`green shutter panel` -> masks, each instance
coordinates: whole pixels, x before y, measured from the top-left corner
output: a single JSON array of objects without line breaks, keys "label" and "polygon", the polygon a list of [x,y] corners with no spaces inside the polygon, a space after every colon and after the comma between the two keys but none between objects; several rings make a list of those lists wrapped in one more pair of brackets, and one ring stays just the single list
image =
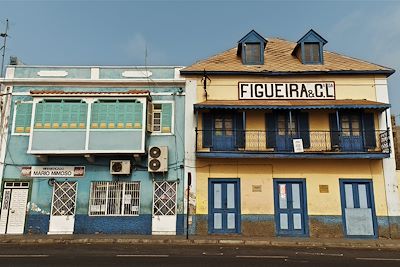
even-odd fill
[{"label": "green shutter panel", "polygon": [[46,128],[51,128],[52,116],[52,111],[53,107],[52,103],[48,103],[44,102],[43,105],[43,127]]},{"label": "green shutter panel", "polygon": [[166,103],[162,104],[162,119],[161,132],[164,133],[171,133],[172,131],[171,126],[172,128],[172,103]]},{"label": "green shutter panel", "polygon": [[79,121],[80,125],[83,125],[86,129],[87,115],[87,107],[88,107],[87,103],[80,103],[79,106],[79,110],[80,112],[79,117]]},{"label": "green shutter panel", "polygon": [[136,103],[127,103],[126,105],[124,127],[127,128],[133,128],[133,127],[135,120],[135,107]]},{"label": "green shutter panel", "polygon": [[134,128],[142,128],[143,109],[143,104],[141,103],[135,103],[135,111]]},{"label": "green shutter panel", "polygon": [[14,131],[17,133],[29,133],[30,131],[30,125],[31,121],[32,109],[33,104],[31,103],[19,103],[17,104],[16,105],[16,109],[15,120]]},{"label": "green shutter panel", "polygon": [[91,106],[91,128],[98,128],[99,126],[99,107],[98,103],[93,103]]},{"label": "green shutter panel", "polygon": [[43,128],[43,124],[44,108],[43,103],[37,103],[36,106],[35,110],[34,123],[34,127],[37,128]]},{"label": "green shutter panel", "polygon": [[98,103],[99,113],[99,128],[107,128],[107,104],[105,103]]}]

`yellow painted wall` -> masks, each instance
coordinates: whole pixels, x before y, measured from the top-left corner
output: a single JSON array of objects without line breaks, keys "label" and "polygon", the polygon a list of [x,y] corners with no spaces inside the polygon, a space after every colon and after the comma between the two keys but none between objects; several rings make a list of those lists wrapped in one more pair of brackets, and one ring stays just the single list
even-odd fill
[{"label": "yellow painted wall", "polygon": [[[339,178],[356,179],[372,179],[373,183],[376,211],[378,216],[383,216],[387,215],[384,184],[383,179],[382,162],[379,160],[345,160],[279,159],[197,159],[197,214],[208,214],[208,178],[240,178],[241,194],[241,214],[274,214],[273,189],[273,178],[306,178],[308,213],[310,215],[341,215],[341,210],[339,184]],[[329,185],[329,193],[319,193],[319,185]],[[262,192],[252,192],[252,185],[262,185]]]},{"label": "yellow painted wall", "polygon": [[[234,76],[230,77],[210,76],[211,82],[209,82],[207,88],[208,96],[208,100],[238,100],[238,82],[300,82],[335,81],[336,99],[365,99],[373,101],[376,101],[375,84],[375,76],[371,75],[362,76],[358,75],[356,76],[315,76],[293,77],[270,77]],[[203,86],[201,81],[201,77],[197,77],[197,101],[201,102],[205,101]]]}]

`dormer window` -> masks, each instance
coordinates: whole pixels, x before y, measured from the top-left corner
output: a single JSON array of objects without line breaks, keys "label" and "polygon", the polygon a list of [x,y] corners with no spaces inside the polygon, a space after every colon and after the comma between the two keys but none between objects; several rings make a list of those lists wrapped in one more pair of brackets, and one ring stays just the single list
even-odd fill
[{"label": "dormer window", "polygon": [[304,43],[304,63],[307,64],[317,64],[321,63],[320,48],[320,44],[318,43]]},{"label": "dormer window", "polygon": [[261,44],[259,43],[246,43],[244,44],[245,56],[245,60],[246,64],[261,64]]},{"label": "dormer window", "polygon": [[238,46],[237,55],[242,59],[242,64],[247,65],[260,65],[264,64],[264,50],[267,43],[267,40],[263,38],[263,37],[253,30],[244,37],[238,42]]},{"label": "dormer window", "polygon": [[323,46],[328,42],[312,29],[311,29],[308,33],[303,36],[298,42],[292,53],[292,55],[296,56],[303,64],[324,64],[323,51]]}]

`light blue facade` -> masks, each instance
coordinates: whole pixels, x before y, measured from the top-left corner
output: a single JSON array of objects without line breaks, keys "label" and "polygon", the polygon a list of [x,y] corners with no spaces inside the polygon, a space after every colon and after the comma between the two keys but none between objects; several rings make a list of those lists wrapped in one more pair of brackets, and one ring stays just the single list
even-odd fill
[{"label": "light blue facade", "polygon": [[[2,193],[5,181],[29,181],[28,211],[25,220],[24,233],[35,233],[46,234],[49,230],[49,226],[53,189],[52,181],[77,181],[77,188],[74,233],[84,234],[99,233],[143,234],[148,235],[152,234],[153,201],[153,191],[154,181],[167,181],[176,182],[176,234],[183,234],[184,230],[184,150],[185,82],[176,77],[176,67],[120,67],[45,67],[9,66],[14,69],[14,80],[8,84],[12,89],[8,133],[4,169],[2,180]],[[154,103],[158,101],[172,103],[172,126],[171,133],[151,133],[146,130],[146,123],[139,129],[101,129],[90,131],[89,150],[108,150],[113,152],[107,153],[88,153],[87,157],[94,158],[94,162],[86,159],[84,153],[62,153],[69,150],[85,150],[85,129],[73,129],[42,130],[30,129],[31,133],[18,134],[12,130],[16,101],[31,101],[35,98],[30,91],[63,91],[59,98],[74,97],[78,99],[84,99],[89,96],[81,94],[87,92],[94,93],[115,92],[114,99],[125,99],[127,91],[149,91],[148,101]],[[138,215],[127,215],[99,216],[89,215],[91,183],[98,181],[140,182],[140,205]],[[21,172],[22,166],[85,166],[85,176],[78,178],[40,177],[22,177]],[[155,146],[168,146],[168,173],[148,173],[148,148]],[[129,175],[110,175],[110,160],[131,160],[132,170]],[[131,71],[151,72],[151,77],[126,78],[121,73]],[[43,70],[48,72],[57,71],[64,71],[69,74],[63,77],[40,76],[36,73]],[[50,147],[55,153],[28,153],[30,137],[33,150],[41,151],[43,147]],[[117,152],[127,150],[138,151],[144,147],[143,152]],[[44,82],[39,85],[35,84],[35,79],[40,79]],[[143,112],[143,120],[147,122],[147,112]],[[84,80],[84,85],[80,82],[75,84],[74,79]],[[65,93],[80,92],[81,96]],[[41,162],[43,156],[47,157],[47,162]],[[39,97],[45,99],[50,97],[45,94]],[[144,144],[141,138],[144,131]],[[23,84],[18,79],[25,80]],[[101,98],[105,96],[95,96]]]}]

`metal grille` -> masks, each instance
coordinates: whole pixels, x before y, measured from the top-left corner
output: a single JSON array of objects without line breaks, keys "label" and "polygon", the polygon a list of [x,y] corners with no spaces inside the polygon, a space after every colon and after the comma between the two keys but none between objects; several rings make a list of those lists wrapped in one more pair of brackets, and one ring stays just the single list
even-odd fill
[{"label": "metal grille", "polygon": [[140,199],[140,182],[92,182],[91,187],[90,201],[89,214],[101,216],[102,215],[139,215]]},{"label": "metal grille", "polygon": [[[345,142],[346,138],[350,136],[344,131],[309,131],[285,132],[281,135],[279,131],[249,130],[233,130],[232,145],[229,147],[219,148],[216,144],[215,136],[218,136],[218,130],[196,130],[196,146],[198,152],[204,152],[209,151],[209,147],[205,147],[203,138],[209,137],[211,141],[211,147],[214,152],[256,152],[273,153],[280,152],[293,153],[293,139],[301,138],[306,135],[309,140],[309,147],[305,148],[305,152],[316,153],[324,152],[335,153],[363,152],[372,153],[390,153],[390,145],[389,132],[380,130],[359,130],[360,136],[360,142]],[[276,144],[279,136],[281,147],[278,151],[277,147],[268,146],[268,142],[272,138]],[[374,141],[374,145],[367,145],[366,140],[367,137]]]},{"label": "metal grille", "polygon": [[69,182],[56,182],[54,185],[53,197],[52,208],[52,215],[57,216],[61,216],[74,215],[75,213],[76,196],[77,182]]},{"label": "metal grille", "polygon": [[153,215],[176,215],[176,182],[169,182],[166,181],[162,182],[154,182],[153,209]]}]

